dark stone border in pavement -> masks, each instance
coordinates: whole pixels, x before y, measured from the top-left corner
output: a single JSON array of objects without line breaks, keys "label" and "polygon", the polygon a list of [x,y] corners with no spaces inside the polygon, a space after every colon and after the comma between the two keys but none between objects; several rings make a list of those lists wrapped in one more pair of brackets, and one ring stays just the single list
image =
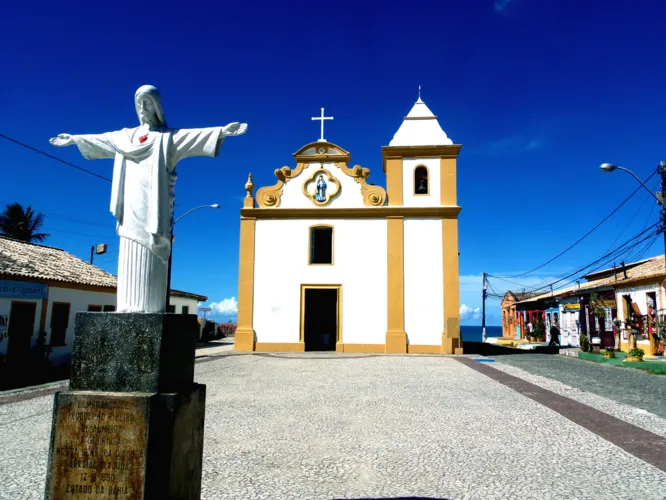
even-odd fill
[{"label": "dark stone border in pavement", "polygon": [[[25,401],[45,396],[52,395],[59,391],[67,390],[68,386],[69,380],[63,380],[61,384],[57,384],[41,389],[36,389],[33,387],[25,387],[23,390],[19,389],[12,390],[10,395],[5,396],[0,396],[0,406],[13,403]],[[228,354],[223,354],[199,357],[195,359],[195,364],[207,362],[230,356],[237,355],[230,353]]]},{"label": "dark stone border in pavement", "polygon": [[666,439],[658,435],[633,425],[589,406],[565,397],[526,381],[469,358],[454,358],[459,362],[556,412],[584,428],[594,433],[640,459],[666,472]]}]

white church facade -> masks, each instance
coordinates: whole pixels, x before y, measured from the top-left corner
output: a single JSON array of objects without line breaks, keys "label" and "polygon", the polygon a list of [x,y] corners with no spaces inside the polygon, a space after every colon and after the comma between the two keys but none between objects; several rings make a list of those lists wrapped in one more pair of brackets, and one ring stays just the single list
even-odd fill
[{"label": "white church facade", "polygon": [[381,148],[387,190],[370,182],[368,169],[350,164],[350,153],[322,138],[305,146],[294,154],[295,165],[275,170],[277,184],[258,189],[254,197],[251,175],[246,186],[247,194],[241,213],[238,312],[238,325],[235,335],[235,351],[293,351],[330,350],[341,352],[413,353],[461,353],[459,316],[458,221],[459,208],[456,196],[456,162],[461,146],[452,143],[424,102],[419,98],[388,146]]}]

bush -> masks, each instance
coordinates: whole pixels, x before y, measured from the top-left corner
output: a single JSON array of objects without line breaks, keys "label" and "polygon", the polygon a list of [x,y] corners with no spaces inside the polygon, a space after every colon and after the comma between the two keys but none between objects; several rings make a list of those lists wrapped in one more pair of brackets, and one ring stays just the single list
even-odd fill
[{"label": "bush", "polygon": [[539,320],[536,324],[535,326],[533,336],[540,340],[541,340],[545,338],[545,325],[543,321]]},{"label": "bush", "polygon": [[580,339],[580,347],[581,351],[585,352],[589,352],[590,350],[590,343],[588,338],[586,334],[582,333],[581,332]]},{"label": "bush", "polygon": [[644,349],[635,348],[631,350],[630,350],[627,355],[629,357],[635,357],[642,361],[644,356]]}]

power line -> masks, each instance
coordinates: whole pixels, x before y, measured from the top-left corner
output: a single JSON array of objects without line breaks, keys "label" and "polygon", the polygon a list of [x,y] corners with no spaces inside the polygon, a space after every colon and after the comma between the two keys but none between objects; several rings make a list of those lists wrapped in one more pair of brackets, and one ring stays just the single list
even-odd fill
[{"label": "power line", "polygon": [[[617,242],[641,211],[648,200],[652,199],[652,196],[648,193],[645,198],[643,202],[638,209],[624,227],[617,235],[613,241],[604,252],[608,252],[613,246]],[[643,226],[644,230],[647,225],[647,219]],[[650,212],[650,216],[655,205],[653,204]],[[656,185],[653,190],[656,191]]]},{"label": "power line", "polygon": [[[660,223],[655,223],[647,229],[636,235],[621,245],[611,252],[604,255],[593,262],[559,279],[540,288],[542,290],[549,288],[556,284],[561,282],[575,275],[579,275],[584,271],[588,270],[586,274],[593,272],[605,266],[614,259],[616,259],[630,251],[648,239],[654,237],[654,234],[648,234],[648,236],[626,248],[623,248],[642,236],[652,231]],[[578,280],[575,279],[566,285],[559,287],[560,289]],[[594,269],[590,269],[591,267],[602,262],[599,266]]]},{"label": "power line", "polygon": [[[643,253],[648,250],[660,235],[658,234],[648,235],[648,236],[631,247],[625,250],[624,252],[629,252],[646,240],[650,239],[647,245],[644,249]],[[553,290],[554,292],[559,291],[565,289],[579,280],[576,278],[566,283]],[[618,257],[623,254],[618,254],[620,255],[614,257],[609,260],[605,261],[601,264],[593,269],[589,270],[588,273],[596,271],[608,265],[608,264],[613,258]]]},{"label": "power line", "polygon": [[[608,252],[589,264],[583,267],[565,275],[561,275],[558,280],[543,285],[532,290],[536,292],[542,291],[545,295],[549,288],[553,291],[560,290],[577,281],[581,273],[587,270],[586,274],[593,272],[607,265],[611,261],[618,258],[634,249],[642,243],[651,238],[654,238],[649,244],[651,246],[655,239],[660,233],[655,234],[650,232],[660,223],[658,222],[642,231],[619,246],[612,251]],[[558,287],[554,290],[552,289],[553,285],[560,283],[572,277],[573,275],[578,277]],[[651,233],[646,237],[632,244],[633,242],[647,233]],[[592,270],[591,268],[596,265],[598,266]]]},{"label": "power line", "polygon": [[[531,273],[546,266],[566,253],[577,245],[593,232],[620,209],[625,204],[643,187],[639,186],[617,207],[588,232],[567,248],[546,262],[529,271],[511,276],[501,277],[504,278],[517,278]],[[646,180],[647,183],[656,173],[656,169]],[[500,277],[494,276],[498,278]]]},{"label": "power line", "polygon": [[109,238],[109,235],[101,235],[85,233],[61,229],[55,229],[45,228],[44,230],[46,231],[60,233],[67,233],[97,238]]},{"label": "power line", "polygon": [[516,285],[525,288],[538,289],[538,287],[523,284],[505,279],[503,278],[488,274],[487,276],[490,277],[497,279],[501,281]]},{"label": "power line", "polygon": [[107,181],[112,183],[111,179],[86,169],[81,167],[36,148],[28,145],[22,142],[0,133],[0,137],[35,152],[55,160],[59,162],[99,178]]},{"label": "power line", "polygon": [[[85,219],[81,219],[51,212],[44,212],[40,211],[42,214],[72,222],[80,224],[95,226],[104,228],[108,229],[112,228],[116,229],[114,224],[105,224],[97,222],[90,221]],[[12,203],[5,201],[0,201],[0,204],[9,205]]]}]

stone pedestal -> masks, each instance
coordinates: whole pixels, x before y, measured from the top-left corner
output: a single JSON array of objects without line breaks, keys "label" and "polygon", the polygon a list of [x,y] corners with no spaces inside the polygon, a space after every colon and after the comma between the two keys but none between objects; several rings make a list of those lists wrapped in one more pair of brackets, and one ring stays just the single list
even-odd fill
[{"label": "stone pedestal", "polygon": [[55,397],[45,500],[101,498],[200,500],[205,404],[205,386],[194,384],[194,353],[198,324],[194,315],[89,313],[78,313],[76,320],[76,334],[69,391],[57,393]]}]

